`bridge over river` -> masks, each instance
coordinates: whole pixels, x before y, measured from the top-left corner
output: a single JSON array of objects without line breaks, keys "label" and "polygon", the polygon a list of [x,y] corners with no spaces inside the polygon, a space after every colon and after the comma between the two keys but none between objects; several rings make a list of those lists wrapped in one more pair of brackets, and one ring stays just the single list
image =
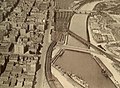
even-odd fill
[{"label": "bridge over river", "polygon": [[[105,77],[102,73],[101,71],[101,67],[98,64],[90,53],[82,52],[78,52],[70,50],[69,49],[73,49],[74,48],[73,47],[77,47],[85,48],[86,52],[88,48],[88,46],[77,40],[72,36],[68,36],[68,38],[67,45],[72,47],[68,47],[66,46],[65,48],[68,48],[68,50],[65,50],[64,54],[61,56],[59,57],[57,54],[56,57],[58,58],[54,63],[54,64],[59,66],[64,69],[64,70],[68,72],[73,73],[85,80],[88,83],[89,87],[90,88],[116,88],[114,84],[110,79]],[[90,40],[87,38],[89,37],[87,28],[87,24],[88,14],[83,14],[80,12],[85,11],[92,11],[92,10],[97,3],[100,3],[98,2],[91,2],[93,3],[89,3],[83,6],[83,7],[77,10],[79,11],[75,14],[73,16],[71,20],[70,26],[69,30],[73,32],[77,35],[78,35],[86,41]],[[46,68],[45,66],[47,73],[46,71],[46,75],[49,85],[53,86],[53,88],[56,88],[53,82],[51,72],[51,68],[50,70],[51,64],[50,64],[52,56],[52,52],[56,43],[52,42],[54,43],[50,45],[52,46],[49,46],[46,62]],[[69,34],[71,34],[70,32]],[[62,25],[62,22],[61,23]]]},{"label": "bridge over river", "polygon": [[[89,84],[89,88],[116,88],[115,86],[110,79],[105,77],[101,72],[101,68],[99,66],[93,58],[91,54],[83,52],[79,52],[68,50],[66,50],[64,54],[62,55],[64,56],[59,57],[55,63],[57,65],[58,65],[66,71],[69,72],[73,73],[79,76],[80,77],[81,77]],[[82,14],[83,10],[84,12],[85,13],[85,11],[88,12],[92,11],[92,10],[94,7],[98,2],[92,2],[94,3],[89,3],[85,5],[81,8],[80,8],[76,14],[74,14],[71,20],[70,26],[69,30],[73,32],[78,35],[86,41],[90,40],[88,38],[89,36],[87,28],[87,24],[88,14],[84,14]],[[69,35],[68,38],[67,45],[70,46],[77,47],[86,48],[87,51],[88,47],[88,46],[77,40],[72,36]],[[71,47],[67,47],[65,48],[74,49]]]}]

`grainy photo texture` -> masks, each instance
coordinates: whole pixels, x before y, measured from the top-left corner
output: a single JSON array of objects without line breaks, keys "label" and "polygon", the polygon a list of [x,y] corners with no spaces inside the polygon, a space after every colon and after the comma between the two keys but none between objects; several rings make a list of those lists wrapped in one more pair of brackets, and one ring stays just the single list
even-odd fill
[{"label": "grainy photo texture", "polygon": [[120,0],[0,0],[0,88],[120,88]]}]

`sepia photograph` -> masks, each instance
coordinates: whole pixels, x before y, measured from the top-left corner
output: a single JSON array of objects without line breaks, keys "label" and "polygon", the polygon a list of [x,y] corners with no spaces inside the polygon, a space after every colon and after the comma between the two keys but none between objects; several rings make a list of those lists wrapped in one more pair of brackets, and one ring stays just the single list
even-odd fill
[{"label": "sepia photograph", "polygon": [[0,0],[0,88],[120,88],[120,27],[120,0]]}]

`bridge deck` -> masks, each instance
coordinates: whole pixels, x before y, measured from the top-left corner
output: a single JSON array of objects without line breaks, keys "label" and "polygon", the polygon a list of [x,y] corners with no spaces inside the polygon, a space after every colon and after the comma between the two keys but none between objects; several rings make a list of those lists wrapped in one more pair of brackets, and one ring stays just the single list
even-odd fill
[{"label": "bridge deck", "polygon": [[[107,53],[103,50],[92,44],[81,37],[77,35],[71,31],[69,29],[68,33],[73,37],[76,38],[76,39],[89,47],[91,47],[97,51],[98,52],[104,55],[111,60],[119,64],[120,64],[120,61],[117,59],[114,58],[117,56],[111,55]],[[118,58],[119,58],[119,57],[118,56]]]}]

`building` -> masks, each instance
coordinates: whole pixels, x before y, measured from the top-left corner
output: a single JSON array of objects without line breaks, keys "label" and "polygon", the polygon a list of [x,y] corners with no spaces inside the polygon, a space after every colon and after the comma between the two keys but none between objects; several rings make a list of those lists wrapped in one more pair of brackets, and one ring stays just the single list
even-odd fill
[{"label": "building", "polygon": [[33,13],[38,13],[39,11],[40,10],[36,7],[33,7],[32,11],[30,12]]},{"label": "building", "polygon": [[10,31],[9,37],[11,42],[14,42],[12,43],[17,42],[18,37],[19,35],[19,31],[16,29],[12,29],[14,30]]},{"label": "building", "polygon": [[20,34],[21,36],[25,36],[27,32],[27,30],[22,28],[21,30],[20,28]]},{"label": "building", "polygon": [[35,36],[35,32],[34,31],[30,31],[29,33],[31,38]]},{"label": "building", "polygon": [[0,52],[10,52],[13,48],[13,44],[9,42],[3,42],[1,43],[0,44]]},{"label": "building", "polygon": [[23,12],[22,11],[22,7],[18,7],[18,5],[14,10],[14,12],[19,13]]},{"label": "building", "polygon": [[0,55],[0,76],[3,71],[4,71],[6,62],[5,57],[2,55]]},{"label": "building", "polygon": [[11,85],[9,86],[14,87],[17,81],[16,78],[12,78],[11,81]]},{"label": "building", "polygon": [[49,3],[47,2],[41,2],[43,3],[39,4],[39,8],[38,6],[39,10],[47,10],[49,6]]},{"label": "building", "polygon": [[2,42],[4,38],[3,32],[1,30],[0,33],[1,31],[0,36],[0,42]]},{"label": "building", "polygon": [[4,14],[2,10],[0,10],[0,22],[2,22],[4,18]]},{"label": "building", "polygon": [[1,24],[0,22],[0,30],[7,30],[7,26],[6,23],[2,22]]},{"label": "building", "polygon": [[[18,55],[17,54],[11,54],[9,58],[9,62],[8,62],[9,63],[9,66],[12,66],[13,68],[14,62],[17,62],[18,61]],[[10,62],[10,63],[9,62]]]},{"label": "building", "polygon": [[100,43],[104,42],[103,37],[100,33],[94,33],[93,35],[93,39],[98,43]]},{"label": "building", "polygon": [[5,59],[3,55],[0,55],[0,64],[3,65],[5,64]]},{"label": "building", "polygon": [[27,50],[26,46],[22,44],[15,44],[14,47],[14,53],[19,54],[24,54]]},{"label": "building", "polygon": [[27,18],[27,22],[35,22],[36,17],[32,16],[28,16]]},{"label": "building", "polygon": [[34,43],[30,45],[29,48],[29,53],[32,54],[36,54],[38,50],[39,46],[38,44],[34,44]]},{"label": "building", "polygon": [[38,25],[37,26],[37,30],[41,31],[42,32],[46,31],[45,30],[45,25],[40,24]]},{"label": "building", "polygon": [[28,32],[29,27],[28,23],[23,23],[22,26],[22,28],[27,30]]}]

